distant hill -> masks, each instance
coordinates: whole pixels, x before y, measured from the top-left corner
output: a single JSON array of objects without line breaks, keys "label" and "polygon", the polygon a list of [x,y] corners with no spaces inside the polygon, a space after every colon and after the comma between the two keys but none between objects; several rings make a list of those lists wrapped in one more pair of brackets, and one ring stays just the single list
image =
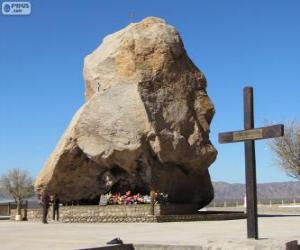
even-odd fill
[{"label": "distant hill", "polygon": [[[293,201],[295,198],[299,203],[300,199],[300,181],[295,181],[293,182],[276,182],[270,183],[258,184],[257,190],[258,196],[258,200],[264,201],[271,200],[276,200]],[[224,182],[214,182],[213,184],[215,192],[215,201],[236,200],[243,201],[245,194],[245,184],[232,184]]]},{"label": "distant hill", "polygon": [[0,188],[0,200],[5,200],[9,198],[9,196],[3,191],[4,190]]},{"label": "distant hill", "polygon": [[10,198],[8,194],[4,191],[4,190],[0,185],[0,200],[2,200]]}]

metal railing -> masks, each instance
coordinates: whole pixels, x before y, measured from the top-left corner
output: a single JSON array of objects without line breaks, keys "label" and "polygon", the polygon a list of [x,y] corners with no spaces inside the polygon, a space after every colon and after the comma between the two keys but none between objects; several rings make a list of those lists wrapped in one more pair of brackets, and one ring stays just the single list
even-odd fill
[{"label": "metal railing", "polygon": [[[11,211],[12,209],[16,209],[17,207],[15,202],[9,202],[5,203],[0,203],[0,216],[9,216],[11,215]],[[21,209],[25,210],[24,211],[24,216],[25,220],[27,218],[28,202],[26,199],[22,204]]]}]

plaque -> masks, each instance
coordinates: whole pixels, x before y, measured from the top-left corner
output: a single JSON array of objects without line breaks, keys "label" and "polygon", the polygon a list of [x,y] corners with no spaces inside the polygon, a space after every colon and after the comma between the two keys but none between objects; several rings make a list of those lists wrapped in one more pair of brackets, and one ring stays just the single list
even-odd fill
[{"label": "plaque", "polygon": [[252,130],[247,130],[235,132],[233,134],[233,141],[237,141],[252,140],[263,138],[263,129],[250,129]]},{"label": "plaque", "polygon": [[99,204],[100,206],[104,206],[108,204],[108,200],[106,195],[101,195],[100,198]]}]

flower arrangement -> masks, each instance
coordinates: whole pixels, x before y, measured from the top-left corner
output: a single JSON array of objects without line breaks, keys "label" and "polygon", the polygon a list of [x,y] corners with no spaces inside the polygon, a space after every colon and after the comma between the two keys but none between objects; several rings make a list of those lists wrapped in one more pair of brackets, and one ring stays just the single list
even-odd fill
[{"label": "flower arrangement", "polygon": [[[109,193],[105,195],[101,195],[100,201],[99,205],[122,205],[143,204],[149,204],[151,203],[151,199],[150,195],[132,194],[132,192],[131,191],[127,191],[123,196],[119,193],[113,194]],[[155,193],[155,203],[164,204],[168,202],[168,195],[161,193]]]},{"label": "flower arrangement", "polygon": [[131,191],[127,191],[124,195],[119,194],[121,193],[114,194],[110,194],[112,193],[107,194],[107,203],[111,205],[126,205],[137,204],[141,204],[150,203],[150,196],[148,199],[148,195],[144,196],[138,193],[139,194],[132,194]]}]

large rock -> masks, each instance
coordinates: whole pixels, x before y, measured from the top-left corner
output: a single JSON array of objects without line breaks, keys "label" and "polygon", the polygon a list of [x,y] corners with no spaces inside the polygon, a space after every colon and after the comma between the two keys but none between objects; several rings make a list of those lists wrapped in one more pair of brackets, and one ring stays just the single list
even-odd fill
[{"label": "large rock", "polygon": [[209,125],[214,114],[214,107],[206,92],[206,81],[204,75],[193,63],[186,54],[182,41],[177,31],[162,19],[150,17],[138,23],[134,23],[119,31],[106,37],[97,49],[85,58],[84,65],[85,92],[86,102],[77,112],[37,179],[35,185],[38,192],[44,189],[66,201],[92,198],[107,191],[122,192],[129,190],[146,194],[151,189],[169,194],[170,200],[174,202],[197,203],[202,207],[213,198],[213,191],[207,167],[215,160],[217,153],[209,139]]}]

